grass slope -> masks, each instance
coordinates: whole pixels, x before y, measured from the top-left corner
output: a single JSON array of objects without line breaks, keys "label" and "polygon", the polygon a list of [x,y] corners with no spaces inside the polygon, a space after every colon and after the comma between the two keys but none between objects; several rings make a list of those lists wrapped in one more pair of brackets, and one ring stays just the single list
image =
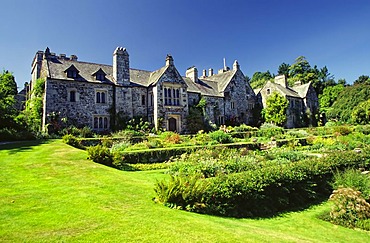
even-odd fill
[{"label": "grass slope", "polygon": [[302,212],[289,213],[275,218],[258,220],[225,218],[203,215],[172,209],[156,204],[151,200],[154,196],[153,186],[156,180],[166,175],[157,171],[141,172],[123,172],[86,160],[87,153],[64,144],[59,140],[52,140],[42,143],[33,141],[0,146],[0,242],[16,242],[73,241],[100,242],[104,241],[117,242],[263,242],[365,242],[369,240],[370,232],[347,229],[317,219],[316,215],[329,207],[325,204]]}]

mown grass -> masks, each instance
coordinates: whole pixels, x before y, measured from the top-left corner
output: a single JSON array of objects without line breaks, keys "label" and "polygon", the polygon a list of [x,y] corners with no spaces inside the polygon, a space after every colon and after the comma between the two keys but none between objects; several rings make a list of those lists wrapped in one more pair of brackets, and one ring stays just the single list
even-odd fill
[{"label": "mown grass", "polygon": [[57,139],[44,142],[26,142],[4,145],[0,145],[0,242],[43,242],[47,241],[128,242],[293,242],[367,242],[370,236],[369,232],[348,229],[317,219],[317,215],[329,208],[328,204],[313,207],[305,211],[286,214],[279,217],[258,220],[225,218],[197,214],[168,208],[153,202],[155,181],[166,176],[160,171],[124,172],[88,161],[86,152],[70,147]]}]

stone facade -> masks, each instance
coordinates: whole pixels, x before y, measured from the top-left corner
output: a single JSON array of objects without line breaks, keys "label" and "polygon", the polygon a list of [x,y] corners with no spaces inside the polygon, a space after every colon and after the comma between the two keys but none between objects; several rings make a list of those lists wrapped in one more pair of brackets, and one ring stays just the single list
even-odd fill
[{"label": "stone facade", "polygon": [[275,77],[274,82],[268,81],[261,90],[255,91],[258,99],[262,106],[262,107],[266,107],[266,101],[269,95],[277,91],[281,95],[282,95],[288,100],[289,104],[287,111],[287,120],[284,127],[289,128],[300,127],[312,125],[317,125],[315,117],[318,113],[319,106],[318,99],[317,95],[311,83],[294,85],[293,87],[289,87],[285,75]]},{"label": "stone facade", "polygon": [[[154,71],[149,71],[130,68],[129,55],[125,48],[119,47],[113,52],[112,66],[78,61],[76,54],[68,57],[64,54],[57,55],[51,52],[48,47],[45,51],[37,51],[32,66],[32,80],[30,84],[31,89],[37,78],[45,78],[45,88],[43,122],[44,129],[49,122],[48,115],[56,112],[69,122],[77,126],[88,126],[97,131],[103,131],[112,129],[119,116],[131,118],[139,116],[143,117],[153,124],[157,129],[161,128],[182,133],[187,131],[187,124],[186,119],[189,114],[189,107],[197,104],[203,98],[206,102],[206,119],[211,123],[221,125],[231,121],[235,124],[244,123],[250,125],[254,123],[256,119],[253,115],[253,110],[257,103],[256,95],[246,80],[237,61],[234,62],[232,70],[225,65],[217,74],[213,74],[213,69],[209,69],[208,76],[206,70],[202,71],[202,76],[198,77],[198,71],[194,66],[188,69],[185,76],[181,76],[175,66],[172,56],[167,55],[164,66]],[[304,107],[310,107],[311,96],[305,96]],[[297,98],[297,105],[301,102],[302,98]]]}]

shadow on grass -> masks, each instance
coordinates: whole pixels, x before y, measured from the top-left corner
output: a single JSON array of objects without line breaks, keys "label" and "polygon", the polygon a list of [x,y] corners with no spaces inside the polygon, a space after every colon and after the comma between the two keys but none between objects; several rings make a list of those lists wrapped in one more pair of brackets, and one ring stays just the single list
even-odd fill
[{"label": "shadow on grass", "polygon": [[31,140],[27,141],[23,141],[7,142],[0,143],[0,150],[9,150],[8,153],[9,154],[15,154],[19,152],[29,151],[33,149],[33,147],[38,146],[42,144],[46,144],[50,142],[49,140]]}]

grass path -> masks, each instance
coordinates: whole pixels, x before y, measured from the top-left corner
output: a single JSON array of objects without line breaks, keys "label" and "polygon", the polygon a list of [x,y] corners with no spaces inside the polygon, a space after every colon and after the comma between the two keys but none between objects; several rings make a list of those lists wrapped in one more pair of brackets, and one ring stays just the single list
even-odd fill
[{"label": "grass path", "polygon": [[204,215],[175,210],[153,203],[154,192],[153,187],[156,180],[166,176],[158,171],[136,172],[123,172],[88,161],[86,152],[76,149],[64,144],[59,140],[51,140],[44,143],[32,141],[15,144],[0,145],[0,242],[48,242],[52,241],[113,242],[369,242],[370,232],[347,229],[317,219],[316,215],[326,209],[328,205],[320,205],[305,211],[286,214],[280,217],[259,220],[226,218]]}]

